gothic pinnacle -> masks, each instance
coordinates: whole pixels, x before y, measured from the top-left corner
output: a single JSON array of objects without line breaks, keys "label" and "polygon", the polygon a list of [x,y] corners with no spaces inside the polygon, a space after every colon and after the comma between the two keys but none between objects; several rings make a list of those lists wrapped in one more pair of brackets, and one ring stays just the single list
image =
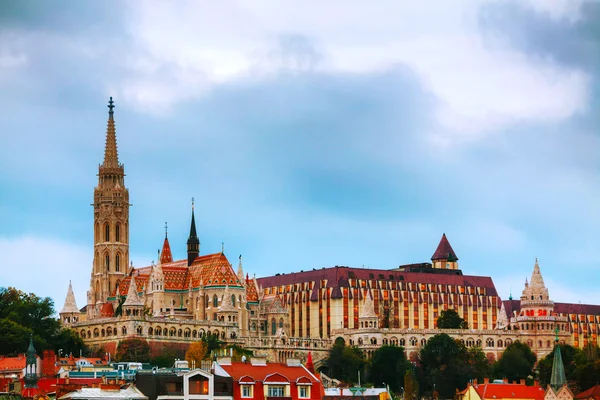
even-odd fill
[{"label": "gothic pinnacle", "polygon": [[110,98],[108,107],[109,109],[109,116],[107,125],[106,140],[104,159],[103,167],[115,167],[119,167],[117,146],[115,125],[113,116],[114,112],[114,103],[111,96]]}]

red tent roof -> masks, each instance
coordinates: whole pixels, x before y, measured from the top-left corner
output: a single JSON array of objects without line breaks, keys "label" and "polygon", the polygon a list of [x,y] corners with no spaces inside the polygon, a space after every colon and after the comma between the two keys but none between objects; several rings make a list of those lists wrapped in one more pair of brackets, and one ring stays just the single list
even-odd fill
[{"label": "red tent roof", "polygon": [[437,248],[432,257],[431,260],[441,260],[456,261],[459,260],[447,239],[446,235],[444,233]]}]

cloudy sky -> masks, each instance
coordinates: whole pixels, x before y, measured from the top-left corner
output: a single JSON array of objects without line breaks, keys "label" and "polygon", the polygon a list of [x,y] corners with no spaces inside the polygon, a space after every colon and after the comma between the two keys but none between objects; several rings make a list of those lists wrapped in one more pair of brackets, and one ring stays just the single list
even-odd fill
[{"label": "cloudy sky", "polygon": [[428,261],[445,231],[458,256],[464,274],[492,276],[501,296],[519,295],[537,257],[553,300],[600,304],[598,244],[600,224],[600,1],[380,1],[365,7],[365,1],[259,0],[152,2],[54,2],[10,0],[0,4],[0,252],[4,259],[0,274],[0,286],[12,286],[54,298],[59,310],[71,279],[80,308],[84,304],[92,264],[92,197],[104,146],[108,96],[114,96],[120,161],[125,164],[131,203],[131,256],[136,266],[149,265],[161,245],[166,220],[174,256],[184,258],[189,225],[191,196],[196,198],[196,216],[202,253],[219,252],[224,241],[225,253],[234,264],[242,253],[245,271],[260,276],[339,265],[388,269],[407,263]]}]

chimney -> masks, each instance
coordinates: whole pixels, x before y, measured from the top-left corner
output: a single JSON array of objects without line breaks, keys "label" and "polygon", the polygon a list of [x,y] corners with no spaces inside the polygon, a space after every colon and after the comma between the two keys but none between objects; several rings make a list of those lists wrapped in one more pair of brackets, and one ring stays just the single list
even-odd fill
[{"label": "chimney", "polygon": [[485,384],[489,384],[489,378],[485,377],[484,380],[483,384],[484,383]]},{"label": "chimney", "polygon": [[477,379],[473,379],[473,384],[474,386],[478,384],[478,380]]},{"label": "chimney", "polygon": [[540,384],[539,380],[535,379],[537,380],[534,380],[534,386],[536,387],[540,386]]},{"label": "chimney", "polygon": [[520,379],[519,381],[519,385],[524,385],[526,384],[526,380],[524,379]]},{"label": "chimney", "polygon": [[508,378],[503,378],[503,383],[506,384],[508,383]]}]

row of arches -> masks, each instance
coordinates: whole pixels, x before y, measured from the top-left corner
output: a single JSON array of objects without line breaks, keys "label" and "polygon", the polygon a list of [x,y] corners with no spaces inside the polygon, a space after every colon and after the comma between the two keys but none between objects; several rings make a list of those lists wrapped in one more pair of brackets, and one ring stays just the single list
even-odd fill
[{"label": "row of arches", "polygon": [[[215,335],[223,340],[226,336],[226,332],[217,330],[211,331],[205,331],[204,329],[196,330],[191,330],[190,328],[180,329],[163,327],[149,327],[146,334],[150,337],[167,337],[190,338],[201,338],[209,334]],[[88,329],[88,330],[83,329],[77,332],[82,339],[93,338],[112,337],[118,335],[119,331],[116,327],[108,327],[106,328],[96,328],[92,330]],[[143,330],[142,326],[136,326],[136,334],[142,336],[143,334]],[[122,336],[127,336],[128,332],[127,327],[123,326],[120,331]],[[231,339],[236,337],[235,333],[231,333]]]},{"label": "row of arches", "polygon": [[111,259],[110,253],[108,251],[104,252],[102,257],[100,257],[100,253],[96,252],[96,260],[97,272],[103,272],[98,268],[103,265],[103,270],[109,272],[121,272],[123,256],[122,256],[121,252],[117,252],[114,258],[115,259]]}]

